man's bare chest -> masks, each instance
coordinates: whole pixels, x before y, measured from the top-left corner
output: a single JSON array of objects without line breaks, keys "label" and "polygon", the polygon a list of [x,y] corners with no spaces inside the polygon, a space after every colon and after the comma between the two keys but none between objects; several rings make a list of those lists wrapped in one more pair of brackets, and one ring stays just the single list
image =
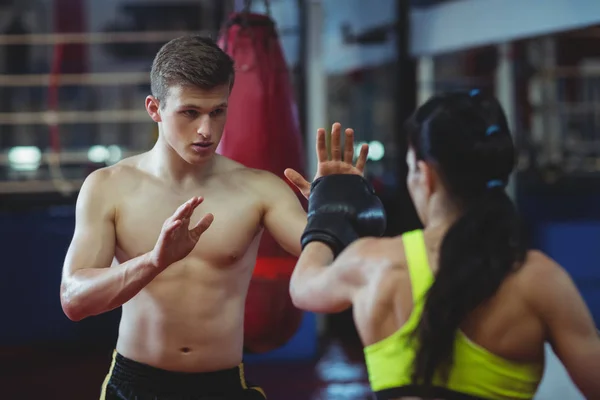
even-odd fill
[{"label": "man's bare chest", "polygon": [[[196,208],[189,221],[189,229],[193,228],[200,219],[208,213],[213,213],[214,221],[201,238],[189,257],[201,259],[212,264],[227,265],[243,257],[261,230],[262,211],[259,202],[248,197],[228,195],[206,195],[206,199]],[[171,218],[179,206],[189,199],[185,197],[172,195],[145,195],[141,193],[127,198],[118,205],[116,223],[116,235],[118,252],[117,257],[121,262],[148,252],[152,250],[160,234],[165,221]]]}]

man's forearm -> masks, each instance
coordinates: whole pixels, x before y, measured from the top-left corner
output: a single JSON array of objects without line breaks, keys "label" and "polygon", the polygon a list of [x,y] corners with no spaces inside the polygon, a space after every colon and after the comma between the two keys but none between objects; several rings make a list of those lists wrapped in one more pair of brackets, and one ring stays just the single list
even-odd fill
[{"label": "man's forearm", "polygon": [[108,268],[87,268],[78,270],[64,280],[61,286],[61,300],[64,312],[72,320],[80,320],[87,317],[104,313],[121,306],[137,294],[162,271],[154,266],[150,260],[149,254],[144,254],[119,265]]}]

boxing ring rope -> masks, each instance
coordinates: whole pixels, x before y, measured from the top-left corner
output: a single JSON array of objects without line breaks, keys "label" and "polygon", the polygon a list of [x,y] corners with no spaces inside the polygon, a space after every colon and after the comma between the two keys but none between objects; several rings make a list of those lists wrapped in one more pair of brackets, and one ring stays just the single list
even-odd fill
[{"label": "boxing ring rope", "polygon": [[[75,85],[88,86],[102,86],[119,85],[126,83],[131,85],[148,83],[150,82],[149,73],[143,72],[114,72],[110,73],[95,73],[73,74],[60,74],[60,86],[71,86]],[[43,87],[50,86],[52,78],[51,74],[12,75],[4,75],[0,74],[0,86],[7,87],[19,87],[23,86],[28,87],[39,86]]]},{"label": "boxing ring rope", "polygon": [[[88,155],[87,151],[71,151],[67,152],[63,152],[61,155],[61,163],[65,165],[70,164],[80,164],[89,162]],[[41,158],[42,157],[40,161],[42,164],[52,162],[51,158],[55,155],[51,152],[46,152],[41,154]],[[4,154],[0,154],[0,164],[9,164],[9,159],[8,155]],[[128,157],[137,154],[136,152],[132,151],[126,152],[122,152],[122,157]]]},{"label": "boxing ring rope", "polygon": [[4,46],[11,45],[44,45],[67,44],[96,44],[119,43],[153,43],[166,42],[177,37],[192,34],[202,34],[207,35],[213,32],[197,31],[146,31],[144,32],[105,32],[83,33],[54,33],[34,34],[0,35],[0,45]]},{"label": "boxing ring rope", "polygon": [[[64,125],[68,124],[105,123],[108,121],[112,123],[130,123],[149,122],[149,117],[145,110],[135,109],[130,110],[108,110],[86,111],[53,111],[31,112],[18,112],[0,113],[0,125],[51,125],[55,124]],[[595,111],[600,111],[600,104],[583,104],[575,105],[571,104],[569,105],[561,106],[563,110],[567,110],[572,113],[585,113]],[[542,109],[554,110],[557,107],[541,106]]]},{"label": "boxing ring rope", "polygon": [[[17,193],[21,194],[48,193],[55,192],[57,188],[56,187],[55,182],[47,180],[38,180],[16,181],[7,180],[9,181],[3,181],[0,185],[0,195],[14,194]],[[62,183],[65,187],[72,188],[80,188],[83,183],[83,179],[63,179]]]},{"label": "boxing ring rope", "polygon": [[[57,189],[55,180],[27,179],[29,180],[14,181],[8,180],[0,183],[0,194],[25,193],[31,194],[36,193],[42,193],[53,192]],[[57,163],[57,157],[61,165],[65,166],[71,164],[80,165],[89,163],[88,153],[84,151],[77,151],[61,152],[58,156],[50,151],[41,154],[40,165],[47,164]],[[83,184],[83,179],[66,179],[63,177],[60,184],[71,189],[78,188]],[[8,155],[4,154],[0,154],[0,165],[8,165],[10,161]],[[124,151],[121,157],[129,157],[138,154],[137,152],[128,152]]]},{"label": "boxing ring rope", "polygon": [[62,125],[69,124],[98,123],[125,123],[150,122],[147,112],[144,110],[135,109],[137,110],[108,110],[86,111],[54,111],[32,112],[20,112],[0,113],[0,125],[50,125],[58,124]]}]

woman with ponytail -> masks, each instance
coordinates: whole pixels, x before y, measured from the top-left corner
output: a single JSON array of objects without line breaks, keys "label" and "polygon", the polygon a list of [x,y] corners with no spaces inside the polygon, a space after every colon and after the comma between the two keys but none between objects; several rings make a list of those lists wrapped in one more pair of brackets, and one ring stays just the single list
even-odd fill
[{"label": "woman with ponytail", "polygon": [[316,312],[338,312],[353,306],[355,322],[363,343],[371,386],[378,399],[422,398],[427,399],[533,399],[544,369],[544,343],[549,342],[582,393],[589,398],[600,398],[600,341],[590,313],[565,269],[540,252],[527,249],[516,209],[504,190],[515,165],[515,150],[504,112],[496,99],[474,91],[468,93],[454,93],[435,96],[416,111],[406,125],[409,146],[407,186],[424,228],[393,238],[362,238],[349,245],[336,259],[326,243],[315,241],[305,246],[292,277],[290,292],[297,307]]}]

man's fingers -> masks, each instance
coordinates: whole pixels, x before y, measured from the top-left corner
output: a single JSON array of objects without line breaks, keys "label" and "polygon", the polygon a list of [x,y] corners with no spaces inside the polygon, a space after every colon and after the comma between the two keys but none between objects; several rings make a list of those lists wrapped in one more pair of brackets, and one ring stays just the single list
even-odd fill
[{"label": "man's fingers", "polygon": [[199,238],[210,226],[214,220],[214,215],[209,213],[202,217],[191,231],[191,233],[194,238]]},{"label": "man's fingers", "polygon": [[363,144],[361,147],[359,155],[357,160],[356,167],[359,171],[363,172],[367,161],[369,147],[368,144]]},{"label": "man's fingers", "polygon": [[344,162],[350,164],[352,164],[354,156],[354,131],[351,129],[346,129],[345,132],[344,155]]},{"label": "man's fingers", "polygon": [[310,184],[301,174],[296,171],[292,169],[289,168],[284,171],[284,174],[289,181],[293,184],[302,192],[303,192],[310,189]]},{"label": "man's fingers", "polygon": [[328,157],[326,141],[326,133],[324,129],[321,128],[317,131],[316,150],[318,162],[324,162],[328,160]]},{"label": "man's fingers", "polygon": [[190,216],[194,209],[199,204],[198,201],[198,197],[194,197],[182,204],[174,213],[171,218],[172,220],[176,220],[185,218]]},{"label": "man's fingers", "polygon": [[182,220],[176,219],[178,220],[171,221],[166,227],[163,232],[165,236],[169,236],[173,235],[182,224]]},{"label": "man's fingers", "polygon": [[175,220],[183,218],[183,215],[189,210],[190,206],[191,200],[189,200],[177,208],[175,212],[172,216],[172,219]]},{"label": "man's fingers", "polygon": [[332,160],[337,161],[341,161],[341,124],[335,122],[332,127],[331,140],[331,156]]},{"label": "man's fingers", "polygon": [[201,196],[197,196],[189,200],[190,204],[189,208],[184,216],[184,217],[190,219],[193,214],[195,210],[204,200],[205,199]]},{"label": "man's fingers", "polygon": [[197,207],[203,202],[204,198],[200,196],[199,197],[195,197],[191,199],[190,200],[190,207],[188,217],[191,217],[192,214]]}]

